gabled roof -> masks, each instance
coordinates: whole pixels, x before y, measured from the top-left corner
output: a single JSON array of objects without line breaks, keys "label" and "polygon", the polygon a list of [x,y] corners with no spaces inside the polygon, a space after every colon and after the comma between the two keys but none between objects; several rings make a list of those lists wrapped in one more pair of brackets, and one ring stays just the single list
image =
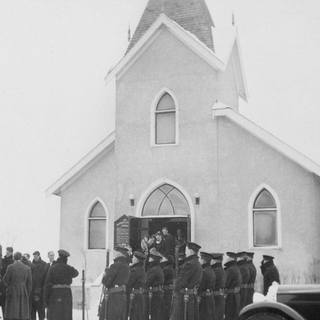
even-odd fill
[{"label": "gabled roof", "polygon": [[[222,58],[210,49],[192,33],[187,31],[177,23],[169,18],[162,13],[136,44],[118,63],[115,67],[110,70],[104,80],[107,82],[122,74],[126,70],[134,63],[159,34],[159,30],[164,27],[195,53],[205,61],[214,69],[218,71],[225,71],[228,64],[234,48],[238,48],[238,52],[240,52],[239,47],[238,35],[236,30],[232,33],[230,42],[228,40],[228,48],[224,48],[224,52],[228,51],[228,53]],[[242,81],[237,86],[244,88],[239,94],[243,99],[247,100],[247,91],[244,72],[241,61],[238,61],[234,66],[239,69],[238,73],[242,76],[237,77],[237,81]],[[241,60],[241,56],[240,54],[234,59]],[[223,60],[226,56],[228,60]]]},{"label": "gabled roof", "polygon": [[149,0],[131,40],[129,44],[127,52],[133,48],[140,39],[156,20],[160,14],[164,14],[177,23],[186,30],[190,32],[194,35],[208,47],[213,50],[214,46],[211,30],[214,24],[207,6],[204,0]]},{"label": "gabled roof", "polygon": [[95,147],[90,151],[76,164],[69,170],[64,174],[52,185],[45,191],[47,196],[54,194],[55,195],[59,195],[63,189],[70,185],[74,181],[89,167],[99,158],[99,156],[103,154],[109,150],[112,146],[115,140],[115,135],[113,131],[105,138]]},{"label": "gabled roof", "polygon": [[217,103],[213,108],[213,118],[218,117],[225,117],[227,118],[255,136],[262,141],[308,171],[313,173],[320,177],[320,165],[316,163],[304,155],[288,145],[270,133],[242,115],[231,108],[226,106],[221,103]]}]

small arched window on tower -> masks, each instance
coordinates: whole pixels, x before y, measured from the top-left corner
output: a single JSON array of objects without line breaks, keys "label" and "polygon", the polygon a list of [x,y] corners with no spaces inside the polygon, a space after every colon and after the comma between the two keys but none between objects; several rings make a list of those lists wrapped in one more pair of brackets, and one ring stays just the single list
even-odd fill
[{"label": "small arched window on tower", "polygon": [[258,194],[254,201],[253,208],[253,243],[254,247],[273,247],[278,246],[278,210],[275,199],[272,195],[267,189],[263,188]]},{"label": "small arched window on tower", "polygon": [[171,95],[167,93],[164,93],[158,102],[155,112],[155,144],[159,145],[164,144],[176,144],[176,108],[175,103]]},{"label": "small arched window on tower", "polygon": [[91,210],[89,215],[88,228],[88,248],[91,249],[105,249],[106,247],[106,213],[104,208],[100,202],[96,202],[93,206]]}]

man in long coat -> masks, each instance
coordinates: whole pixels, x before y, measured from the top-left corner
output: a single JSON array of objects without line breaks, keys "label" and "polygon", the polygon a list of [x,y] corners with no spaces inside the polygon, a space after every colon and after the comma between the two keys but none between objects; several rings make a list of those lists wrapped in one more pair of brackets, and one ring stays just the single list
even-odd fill
[{"label": "man in long coat", "polygon": [[129,299],[128,304],[129,305],[128,310],[128,319],[133,320],[145,320],[146,309],[145,304],[145,300],[144,293],[145,295],[146,277],[146,273],[144,267],[144,262],[147,257],[142,252],[136,251],[133,254],[132,263],[130,266],[130,273],[127,287],[127,291]]},{"label": "man in long coat", "polygon": [[27,266],[25,266],[21,261],[23,255],[19,252],[14,253],[14,263],[8,266],[6,273],[3,278],[3,282],[6,287],[6,298],[5,313],[4,317],[9,320],[14,319],[21,319],[25,320],[30,318],[30,310],[29,297],[31,292],[32,286],[32,282],[31,269]]},{"label": "man in long coat", "polygon": [[178,273],[177,278],[174,284],[174,293],[172,312],[169,320],[181,320],[185,319],[190,320],[199,320],[199,311],[197,291],[199,287],[202,277],[202,268],[199,262],[198,253],[201,247],[197,244],[192,242],[188,242],[186,248],[186,257],[183,264],[181,266]]},{"label": "man in long coat", "polygon": [[159,252],[155,251],[156,250],[151,250],[149,258],[149,262],[147,268],[147,278],[146,282],[147,292],[148,298],[147,296],[148,301],[147,308],[148,318],[152,320],[162,320],[163,312],[163,292],[164,274],[160,264],[162,257]]},{"label": "man in long coat", "polygon": [[257,271],[255,266],[253,263],[254,252],[246,252],[246,256],[247,262],[248,267],[250,276],[249,279],[248,292],[247,297],[247,301],[246,305],[253,303],[254,288],[256,279]]},{"label": "man in long coat", "polygon": [[128,262],[129,260],[128,249],[121,247],[114,247],[114,263],[110,265],[110,267],[106,269],[102,281],[105,289],[105,293],[102,308],[100,309],[99,320],[126,320],[127,312],[127,290],[126,288],[128,283],[130,270]]},{"label": "man in long coat", "polygon": [[[0,273],[0,280],[3,279],[9,265],[13,264],[14,260],[13,259],[13,248],[11,247],[7,247],[6,250],[6,255],[3,257],[2,262]],[[0,282],[0,305],[2,309],[3,316],[4,316],[5,310],[6,290],[6,288],[3,282],[1,280]]]},{"label": "man in long coat", "polygon": [[213,257],[212,262],[212,266],[214,273],[215,271],[216,279],[214,292],[215,308],[215,314],[216,320],[222,320],[224,319],[225,307],[225,299],[224,295],[225,281],[225,272],[222,265],[223,257],[223,253],[213,253],[211,254]]},{"label": "man in long coat", "polygon": [[38,313],[38,320],[44,320],[45,316],[45,309],[43,299],[43,290],[47,273],[47,265],[41,258],[39,250],[33,253],[34,258],[31,265],[32,277],[32,283],[31,306],[31,320],[36,320],[36,313]]},{"label": "man in long coat", "polygon": [[160,264],[164,274],[163,296],[163,320],[169,320],[170,316],[172,300],[173,288],[173,283],[175,274],[174,267],[174,260],[173,256],[169,255],[170,256],[163,257]]},{"label": "man in long coat", "polygon": [[248,287],[250,279],[250,273],[246,257],[246,253],[245,252],[241,252],[239,253],[238,254],[238,259],[237,263],[241,274],[241,280],[242,280],[240,288],[240,310],[246,306],[248,294]]},{"label": "man in long coat", "polygon": [[263,255],[263,259],[260,267],[262,272],[264,285],[264,295],[267,295],[269,287],[271,286],[274,281],[280,284],[280,279],[279,272],[277,268],[274,264],[274,257],[272,256],[267,255]]},{"label": "man in long coat", "polygon": [[44,301],[48,308],[47,312],[48,320],[72,320],[72,294],[70,286],[72,283],[72,279],[78,276],[79,272],[73,267],[67,264],[68,258],[70,255],[67,251],[63,250],[58,250],[59,257],[57,260],[56,264],[52,265],[49,270],[47,274],[44,291]]},{"label": "man in long coat", "polygon": [[227,252],[228,261],[225,264],[226,279],[225,290],[226,297],[225,308],[225,320],[237,320],[239,316],[240,308],[240,288],[242,280],[241,279],[241,274],[236,260],[237,258],[237,254],[232,252]]},{"label": "man in long coat", "polygon": [[212,257],[211,254],[204,252],[200,252],[200,262],[202,266],[203,270],[202,281],[201,279],[200,286],[198,292],[199,297],[200,301],[199,308],[199,316],[201,320],[216,320],[215,313],[215,305],[214,301],[213,292],[215,287],[216,277],[214,272],[211,266],[211,261]]}]

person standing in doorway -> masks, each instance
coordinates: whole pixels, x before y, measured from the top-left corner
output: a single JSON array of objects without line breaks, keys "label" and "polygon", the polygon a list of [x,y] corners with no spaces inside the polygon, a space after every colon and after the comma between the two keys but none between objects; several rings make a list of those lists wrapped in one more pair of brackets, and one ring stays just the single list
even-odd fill
[{"label": "person standing in doorway", "polygon": [[175,250],[175,240],[173,236],[169,233],[167,225],[162,228],[162,232],[163,242],[164,251],[163,255],[166,256],[174,256]]}]

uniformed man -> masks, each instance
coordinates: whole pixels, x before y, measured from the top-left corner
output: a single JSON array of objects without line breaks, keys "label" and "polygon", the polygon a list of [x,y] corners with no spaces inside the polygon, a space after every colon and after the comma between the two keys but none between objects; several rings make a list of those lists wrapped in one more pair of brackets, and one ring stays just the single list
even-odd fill
[{"label": "uniformed man", "polygon": [[145,299],[144,294],[145,296],[146,278],[146,274],[144,266],[144,263],[147,257],[142,252],[134,251],[132,258],[132,263],[130,266],[130,271],[128,283],[127,287],[127,291],[129,299],[128,306],[128,320],[145,320],[146,308],[145,303]]},{"label": "uniformed man", "polygon": [[253,303],[253,299],[255,283],[256,279],[257,271],[255,266],[253,263],[254,252],[246,252],[247,266],[248,264],[249,274],[250,274],[248,288],[247,301],[246,305]]},{"label": "uniformed man", "polygon": [[171,306],[172,302],[173,286],[173,282],[175,274],[174,267],[174,259],[172,255],[167,255],[169,256],[163,256],[163,257],[160,264],[164,274],[163,296],[163,320],[169,320],[170,316]]},{"label": "uniformed man", "polygon": [[147,312],[149,320],[161,320],[163,315],[163,294],[164,274],[160,264],[162,257],[160,253],[153,249],[150,252],[149,256],[149,260],[147,268],[147,277],[146,284],[147,290],[148,312]]},{"label": "uniformed man", "polygon": [[180,268],[178,273],[177,278],[174,284],[174,293],[172,312],[169,320],[199,320],[199,309],[197,295],[197,291],[199,287],[202,276],[202,268],[199,261],[198,252],[201,247],[197,244],[192,242],[188,242],[186,246],[186,257],[183,264]]},{"label": "uniformed man", "polygon": [[240,309],[240,288],[242,280],[241,279],[241,274],[239,268],[237,264],[237,254],[233,252],[226,252],[227,260],[225,264],[226,279],[225,290],[226,301],[225,302],[225,320],[237,320],[239,315]]},{"label": "uniformed man", "polygon": [[48,320],[72,320],[72,294],[70,286],[73,278],[77,277],[79,273],[75,268],[67,264],[68,258],[70,255],[67,251],[63,250],[59,250],[58,253],[59,257],[57,260],[56,264],[52,265],[48,272],[46,279],[44,296],[45,302],[48,308],[47,314]]},{"label": "uniformed man", "polygon": [[200,264],[202,265],[203,273],[198,292],[200,302],[199,303],[199,318],[202,320],[216,320],[215,313],[215,305],[214,301],[213,292],[215,287],[216,277],[214,272],[211,266],[212,255],[206,252],[200,252]]},{"label": "uniformed man", "polygon": [[263,279],[264,285],[264,292],[263,290],[264,295],[267,295],[269,287],[271,286],[274,281],[280,284],[280,278],[278,270],[274,263],[274,257],[269,255],[263,255],[263,259],[260,266],[261,270],[264,280]]},{"label": "uniformed man", "polygon": [[[0,280],[3,279],[9,265],[13,264],[14,261],[13,256],[13,248],[11,247],[7,247],[6,249],[6,253],[2,260],[2,264],[0,272]],[[6,288],[3,282],[1,280],[0,282],[0,305],[2,309],[3,316],[4,318],[5,308],[6,292]]]},{"label": "uniformed man", "polygon": [[99,311],[99,320],[125,320],[127,313],[127,286],[129,278],[129,266],[128,261],[129,257],[127,248],[119,247],[114,247],[114,263],[110,265],[110,267],[106,269],[102,281],[104,288],[104,296],[101,307]]},{"label": "uniformed man", "polygon": [[213,272],[214,270],[216,276],[216,280],[214,292],[215,308],[215,316],[216,320],[224,320],[225,306],[224,290],[225,286],[225,272],[222,265],[223,257],[223,253],[212,253],[213,258],[211,262],[212,264]]},{"label": "uniformed man", "polygon": [[241,275],[241,280],[242,280],[240,288],[240,310],[244,307],[246,306],[248,297],[248,287],[250,279],[250,273],[246,257],[246,252],[239,252],[237,256],[237,262]]}]

